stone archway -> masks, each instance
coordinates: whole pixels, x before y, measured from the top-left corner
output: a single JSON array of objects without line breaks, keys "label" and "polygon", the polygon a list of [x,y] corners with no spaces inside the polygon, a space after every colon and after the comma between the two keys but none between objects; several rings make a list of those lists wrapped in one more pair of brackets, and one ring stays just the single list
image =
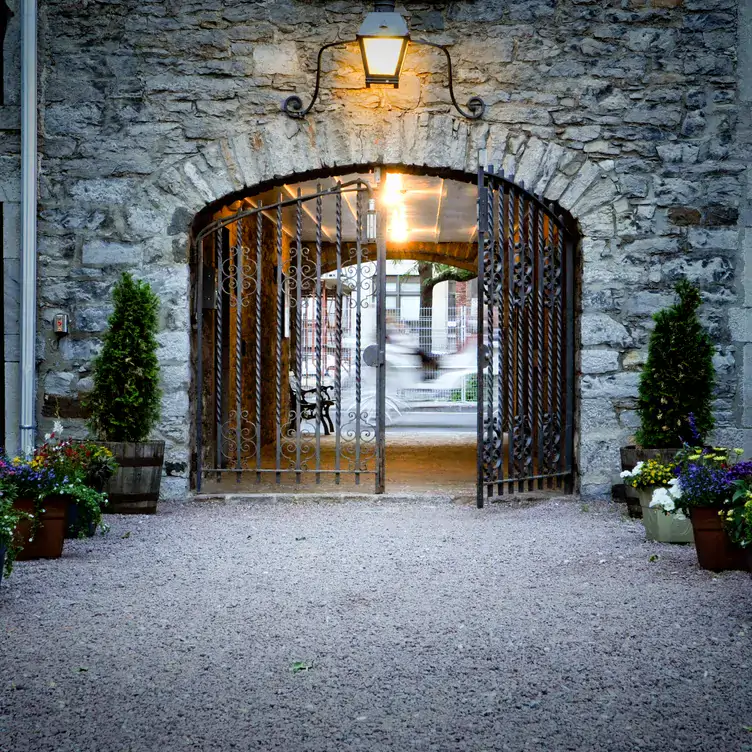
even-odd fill
[{"label": "stone archway", "polygon": [[[312,176],[333,168],[352,171],[366,165],[401,165],[405,169],[439,171],[464,177],[472,175],[479,161],[491,164],[546,199],[559,203],[576,219],[580,241],[579,257],[586,292],[591,266],[596,275],[602,253],[608,255],[611,242],[627,230],[630,206],[620,192],[610,165],[600,166],[578,151],[488,123],[466,123],[445,115],[414,114],[392,115],[375,124],[354,124],[338,118],[295,122],[272,117],[249,132],[212,143],[194,155],[162,172],[143,188],[142,202],[149,205],[149,211],[169,221],[163,242],[176,259],[180,248],[188,249],[192,223],[209,209],[253,189],[271,185],[283,176]],[[582,490],[596,493],[610,487],[611,475],[618,456],[618,445],[627,432],[618,428],[609,442],[588,439],[587,430],[596,427],[603,416],[588,408],[579,423],[578,452]],[[171,392],[165,389],[165,420],[180,417],[183,422],[180,430],[171,429],[172,454],[186,462],[189,458],[191,405],[184,387]],[[585,311],[581,319],[587,345],[610,341],[623,335],[608,332],[622,326],[605,314]],[[164,346],[174,363],[191,362],[189,331],[176,326],[163,334]],[[186,299],[190,299],[187,264],[174,284],[182,284]]]}]

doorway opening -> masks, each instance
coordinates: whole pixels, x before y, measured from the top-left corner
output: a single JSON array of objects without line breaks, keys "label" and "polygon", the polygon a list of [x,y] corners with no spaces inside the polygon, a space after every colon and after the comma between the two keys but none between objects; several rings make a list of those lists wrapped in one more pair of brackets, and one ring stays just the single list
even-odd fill
[{"label": "doorway opening", "polygon": [[[350,490],[365,492],[440,491],[489,497],[516,489],[524,472],[527,486],[545,487],[536,476],[557,478],[562,451],[552,465],[540,453],[563,447],[564,426],[572,404],[560,398],[561,379],[552,377],[569,366],[561,338],[563,316],[546,312],[560,309],[564,290],[550,271],[562,261],[557,226],[512,183],[496,184],[495,176],[464,180],[375,166],[368,170],[276,184],[213,208],[195,235],[196,489],[206,493]],[[514,326],[526,328],[524,339],[504,337]],[[558,349],[550,358],[540,358],[541,348]],[[525,391],[518,406],[509,389]]]}]

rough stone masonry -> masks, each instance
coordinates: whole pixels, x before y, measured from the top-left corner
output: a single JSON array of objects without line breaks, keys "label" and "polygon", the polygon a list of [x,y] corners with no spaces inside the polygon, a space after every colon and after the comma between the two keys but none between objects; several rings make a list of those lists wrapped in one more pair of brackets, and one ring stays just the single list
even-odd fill
[{"label": "rough stone masonry", "polygon": [[[399,90],[365,90],[357,49],[336,50],[326,59],[320,102],[304,122],[291,121],[280,112],[280,100],[294,91],[305,97],[312,91],[316,54],[323,43],[352,37],[370,5],[336,0],[262,0],[146,1],[40,0],[39,427],[44,432],[56,405],[74,415],[79,396],[92,386],[89,367],[107,320],[109,292],[120,271],[127,268],[152,282],[162,300],[161,345],[165,400],[159,435],[165,439],[172,475],[165,480],[169,495],[186,494],[192,441],[192,357],[190,342],[189,226],[197,212],[228,194],[311,169],[380,163],[475,171],[479,154],[571,212],[579,223],[580,311],[579,317],[577,462],[584,494],[606,494],[618,468],[618,449],[634,431],[636,387],[654,312],[672,300],[671,285],[682,275],[701,284],[705,302],[703,314],[717,344],[717,440],[752,449],[752,44],[752,0],[476,0],[472,2],[407,2],[403,7],[413,34],[451,46],[460,101],[478,93],[489,105],[483,121],[468,123],[450,107],[443,60],[433,49],[411,48]],[[0,198],[4,206],[5,346],[9,435],[17,430],[17,392],[19,139],[19,24],[16,12],[6,36],[6,104],[0,107]],[[50,331],[51,318],[60,310],[71,314],[71,335],[58,343]],[[66,424],[83,432],[81,418],[67,418]]]}]

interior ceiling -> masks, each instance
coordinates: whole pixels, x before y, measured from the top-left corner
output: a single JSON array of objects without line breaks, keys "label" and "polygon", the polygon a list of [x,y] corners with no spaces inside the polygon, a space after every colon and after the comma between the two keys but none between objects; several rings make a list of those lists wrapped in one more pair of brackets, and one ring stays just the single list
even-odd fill
[{"label": "interior ceiling", "polygon": [[[390,245],[413,243],[469,243],[476,238],[476,207],[477,189],[475,185],[438,177],[396,173],[392,176],[387,175],[387,239]],[[260,201],[266,206],[298,196],[298,188],[303,197],[333,188],[338,181],[344,184],[359,178],[370,183],[374,176],[351,174],[292,184],[287,184],[250,199],[254,206]],[[356,194],[344,192],[342,203],[342,236],[345,241],[355,240]],[[322,203],[322,240],[326,242],[336,240],[336,205],[333,197],[325,197]],[[303,202],[301,220],[303,241],[314,241],[316,237],[316,200]],[[283,209],[283,229],[294,238],[298,211],[294,205]],[[276,220],[276,211],[270,211],[269,218]]]}]

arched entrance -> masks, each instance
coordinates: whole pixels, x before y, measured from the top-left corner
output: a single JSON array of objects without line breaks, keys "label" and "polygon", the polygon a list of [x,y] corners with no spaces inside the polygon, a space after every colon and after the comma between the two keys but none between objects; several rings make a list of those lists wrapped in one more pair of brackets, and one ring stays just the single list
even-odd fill
[{"label": "arched entrance", "polygon": [[480,278],[472,317],[472,366],[477,408],[478,501],[506,492],[561,487],[572,480],[573,336],[572,245],[567,227],[551,206],[510,182],[485,171],[458,181],[417,174],[405,175],[411,199],[405,206],[389,184],[397,170],[368,172],[320,176],[315,180],[276,184],[216,207],[195,236],[198,406],[197,411],[198,482],[235,479],[297,488],[351,485],[378,492],[385,490],[385,424],[396,395],[386,392],[386,372],[399,351],[386,276],[386,261],[410,259],[477,272]]}]

